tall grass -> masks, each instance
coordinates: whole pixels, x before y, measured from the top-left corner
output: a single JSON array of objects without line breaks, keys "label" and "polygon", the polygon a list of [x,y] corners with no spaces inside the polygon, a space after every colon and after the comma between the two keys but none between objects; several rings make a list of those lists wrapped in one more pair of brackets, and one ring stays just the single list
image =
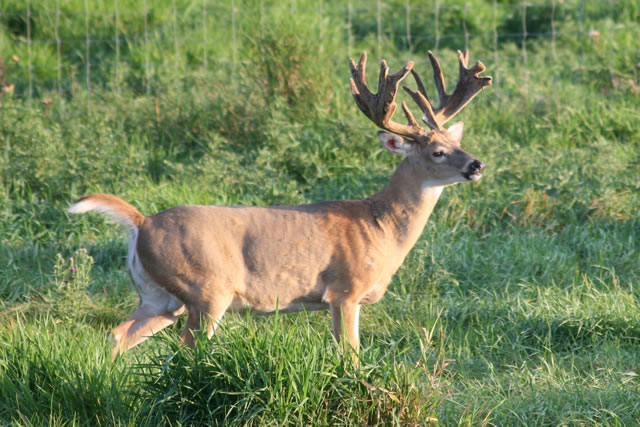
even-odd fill
[{"label": "tall grass", "polygon": [[159,422],[171,420],[189,424],[240,424],[244,425],[287,424],[370,424],[385,423],[416,424],[435,420],[436,411],[443,397],[444,383],[440,378],[449,361],[435,348],[429,333],[411,343],[421,349],[421,355],[414,366],[396,362],[394,354],[383,351],[364,357],[360,368],[353,368],[350,357],[340,357],[327,330],[320,333],[308,326],[310,318],[297,327],[277,316],[259,325],[245,318],[245,323],[226,329],[209,344],[203,338],[194,349],[176,346],[175,341],[162,337],[170,351],[153,355],[149,362],[135,365],[131,375],[141,378],[140,396],[142,418]]},{"label": "tall grass", "polygon": [[[71,200],[90,192],[111,192],[129,200],[147,214],[179,204],[268,205],[366,197],[384,185],[398,160],[377,146],[374,127],[355,109],[349,93],[347,58],[365,49],[377,55],[377,10],[362,2],[351,2],[351,40],[347,31],[349,6],[340,2],[317,2],[237,2],[232,29],[230,5],[205,5],[209,45],[204,45],[202,1],[180,0],[150,7],[146,40],[141,1],[120,1],[117,28],[112,3],[97,2],[90,11],[91,92],[87,92],[84,1],[60,0],[61,76],[59,80],[54,1],[31,2],[32,70],[29,74],[25,1],[3,1],[0,19],[0,235],[0,421],[15,425],[119,424],[362,424],[635,425],[638,420],[640,312],[638,308],[640,172],[638,112],[639,12],[637,1],[536,3],[528,6],[472,0],[439,4],[439,41],[438,54],[451,87],[456,70],[454,49],[464,47],[463,20],[470,34],[471,57],[481,59],[497,80],[460,115],[466,125],[463,146],[488,165],[483,181],[446,188],[428,226],[380,303],[362,308],[360,369],[354,369],[331,338],[327,313],[305,313],[265,318],[228,315],[213,341],[200,340],[194,349],[180,347],[173,328],[112,363],[104,334],[132,313],[138,300],[125,270],[126,243],[121,229],[97,216],[69,219],[65,212]],[[428,78],[425,50],[435,48],[435,2],[411,9],[412,44],[405,38],[407,1],[384,1],[381,51],[395,70],[412,58],[424,79]],[[528,30],[526,63],[522,52],[522,21]],[[118,53],[112,41],[117,32],[122,38]],[[492,21],[499,33],[495,53]],[[552,6],[556,37],[550,36]]]}]

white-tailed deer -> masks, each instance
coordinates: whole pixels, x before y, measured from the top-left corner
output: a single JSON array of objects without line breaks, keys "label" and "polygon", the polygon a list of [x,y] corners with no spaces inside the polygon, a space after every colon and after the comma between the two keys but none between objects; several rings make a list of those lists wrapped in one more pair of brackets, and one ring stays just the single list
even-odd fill
[{"label": "white-tailed deer", "polygon": [[[300,206],[241,207],[187,205],[175,207],[151,216],[143,216],[135,207],[112,195],[96,194],[81,198],[70,207],[69,213],[102,212],[130,229],[127,266],[140,298],[139,308],[130,318],[112,331],[114,357],[173,323],[187,308],[188,318],[181,340],[193,346],[193,334],[206,321],[210,338],[225,312],[250,310],[257,313],[286,312],[325,309],[331,309],[334,336],[339,339],[344,324],[348,341],[357,352],[359,345],[359,312],[361,304],[373,304],[382,298],[393,276],[419,237],[444,187],[451,184],[480,179],[485,166],[461,149],[462,121],[446,129],[442,127],[491,81],[491,77],[479,77],[486,67],[480,62],[467,69],[468,53],[459,53],[459,78],[453,94],[447,93],[438,60],[429,52],[441,105],[434,109],[411,61],[399,72],[390,75],[386,63],[382,61],[377,94],[370,93],[365,80],[366,52],[357,64],[350,62],[352,93],[357,105],[372,122],[390,133],[378,132],[383,146],[392,153],[405,155],[387,185],[374,195],[363,200],[326,201]],[[391,120],[396,108],[395,98],[400,82],[410,71],[416,80],[417,92],[404,88],[421,109],[428,129],[421,128],[405,103],[401,105],[409,124],[403,125]]]}]

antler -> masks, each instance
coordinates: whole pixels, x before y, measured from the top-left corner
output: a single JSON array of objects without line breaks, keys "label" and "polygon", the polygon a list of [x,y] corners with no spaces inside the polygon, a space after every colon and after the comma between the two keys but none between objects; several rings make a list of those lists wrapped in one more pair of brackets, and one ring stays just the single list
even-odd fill
[{"label": "antler", "polygon": [[391,120],[397,106],[395,100],[399,83],[412,69],[414,62],[410,61],[399,71],[389,76],[389,69],[385,61],[382,61],[377,94],[373,94],[368,88],[365,77],[367,55],[364,51],[357,65],[350,59],[352,94],[360,110],[379,127],[393,133],[407,137],[416,141],[423,141],[429,138],[430,132],[420,127],[404,101],[401,106],[408,121],[407,125],[400,124]]},{"label": "antler", "polygon": [[439,62],[430,50],[428,54],[434,71],[434,79],[440,101],[440,106],[434,109],[428,97],[422,81],[415,71],[410,70],[418,87],[418,92],[414,92],[405,86],[403,88],[414,100],[419,106],[425,115],[422,120],[433,130],[442,130],[442,125],[452,118],[460,111],[486,86],[491,85],[493,79],[489,76],[477,76],[487,69],[482,62],[478,61],[471,68],[467,68],[469,54],[467,49],[464,54],[458,49],[459,67],[459,78],[453,94],[447,94],[444,79]]}]

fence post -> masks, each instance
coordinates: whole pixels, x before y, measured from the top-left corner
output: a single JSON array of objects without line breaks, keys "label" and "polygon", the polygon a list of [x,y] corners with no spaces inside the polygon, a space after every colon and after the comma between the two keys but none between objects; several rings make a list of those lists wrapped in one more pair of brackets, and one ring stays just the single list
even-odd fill
[{"label": "fence post", "polygon": [[150,81],[151,77],[150,73],[149,56],[149,50],[148,43],[149,45],[148,32],[148,17],[147,0],[143,0],[143,8],[144,30],[145,52],[145,87],[147,95],[150,95]]},{"label": "fence post", "polygon": [[524,70],[523,81],[523,88],[525,99],[525,105],[528,111],[529,105],[529,81],[530,73],[528,67],[528,58],[526,46],[527,32],[526,18],[527,14],[527,6],[526,0],[522,2],[522,57]]},{"label": "fence post", "polygon": [[495,70],[494,77],[495,85],[499,87],[498,56],[498,42],[497,19],[497,12],[498,14],[497,5],[497,0],[493,0],[493,40],[494,62]]},{"label": "fence post", "polygon": [[348,20],[347,24],[348,38],[348,57],[350,58],[352,57],[353,47],[352,20],[352,5],[351,0],[349,0],[348,3]]},{"label": "fence post", "polygon": [[377,54],[378,60],[381,60],[382,55],[381,51],[382,37],[382,2],[381,0],[377,0]]},{"label": "fence post", "polygon": [[57,90],[59,94],[62,94],[62,59],[61,48],[62,42],[59,34],[60,14],[60,0],[56,0],[56,6],[55,23],[54,32],[56,40],[57,69]]},{"label": "fence post", "polygon": [[408,47],[410,51],[413,51],[411,32],[411,15],[410,17],[411,9],[410,0],[407,0],[406,5],[406,27],[407,39]]},{"label": "fence post", "polygon": [[120,93],[120,77],[119,73],[120,53],[120,44],[118,31],[119,25],[119,15],[118,0],[114,0],[114,10],[115,30],[114,34],[115,40],[116,54],[116,58],[114,66],[114,73],[116,81],[116,89],[118,96]]},{"label": "fence post", "polygon": [[27,57],[28,79],[28,88],[29,106],[32,102],[33,90],[33,75],[32,52],[32,42],[31,13],[31,1],[27,0],[27,12],[26,16],[27,36]]},{"label": "fence post", "polygon": [[87,91],[86,96],[86,103],[87,113],[91,112],[90,111],[90,104],[91,82],[91,72],[90,49],[90,40],[91,42],[89,31],[89,0],[85,0],[85,21],[86,43],[86,87]]},{"label": "fence post", "polygon": [[178,78],[180,76],[179,71],[179,46],[177,32],[177,11],[176,4],[175,0],[172,0],[173,12],[173,32],[175,57],[174,62],[174,78],[172,79],[175,83],[177,90],[179,85]]},{"label": "fence post", "polygon": [[555,0],[552,0],[551,19],[551,32],[552,36],[551,45],[552,53],[552,57],[555,61],[556,57],[556,37],[555,18],[556,4]]},{"label": "fence post", "polygon": [[206,0],[202,0],[202,5],[203,27],[203,67],[205,72],[208,71],[208,42],[207,21],[207,17]]},{"label": "fence post", "polygon": [[467,9],[468,5],[467,0],[464,1],[463,10],[463,29],[465,41],[465,50],[469,50],[469,34],[467,26]]},{"label": "fence post", "polygon": [[434,50],[437,51],[439,47],[440,38],[439,27],[439,0],[435,0],[435,41]]},{"label": "fence post", "polygon": [[[236,12],[235,1],[231,0],[231,10],[232,40],[232,73],[231,78],[232,88],[235,93],[236,90],[236,79],[237,57],[237,50],[236,27]],[[293,0],[291,4],[293,5]]]}]

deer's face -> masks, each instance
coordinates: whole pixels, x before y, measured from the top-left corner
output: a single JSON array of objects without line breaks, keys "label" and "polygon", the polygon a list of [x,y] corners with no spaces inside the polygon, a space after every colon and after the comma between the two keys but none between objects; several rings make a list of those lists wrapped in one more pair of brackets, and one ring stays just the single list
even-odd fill
[{"label": "deer's face", "polygon": [[485,168],[484,164],[462,149],[460,143],[462,137],[463,125],[460,121],[448,129],[434,132],[429,142],[421,144],[409,141],[399,136],[386,133],[379,133],[383,146],[392,152],[399,154],[405,154],[416,168],[421,171],[426,185],[448,185],[460,182],[475,181],[481,178]]}]

